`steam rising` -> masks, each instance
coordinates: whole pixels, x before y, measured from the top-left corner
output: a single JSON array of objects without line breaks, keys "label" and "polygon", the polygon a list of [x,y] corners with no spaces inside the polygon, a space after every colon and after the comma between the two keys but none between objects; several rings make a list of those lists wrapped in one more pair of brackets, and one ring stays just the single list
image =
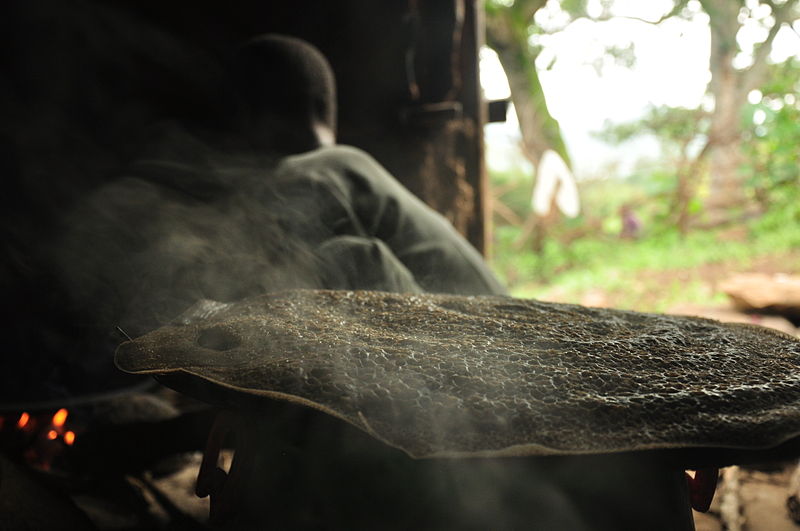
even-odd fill
[{"label": "steam rising", "polygon": [[[64,270],[75,270],[74,265],[60,263],[50,250],[63,239],[64,224],[76,217],[65,217],[90,191],[119,176],[122,169],[140,154],[153,133],[152,124],[168,118],[195,125],[216,123],[224,112],[225,98],[220,99],[220,68],[207,53],[191,48],[172,35],[117,7],[98,2],[46,0],[34,3],[16,0],[4,3],[0,26],[0,167],[4,189],[0,197],[0,282],[4,303],[13,320],[4,333],[0,373],[7,377],[0,386],[0,400],[10,402],[68,395],[119,384],[108,355],[119,338],[86,333],[94,316],[74,314],[65,293],[77,291],[77,283],[62,284]],[[105,244],[97,237],[83,252],[89,254]]]}]

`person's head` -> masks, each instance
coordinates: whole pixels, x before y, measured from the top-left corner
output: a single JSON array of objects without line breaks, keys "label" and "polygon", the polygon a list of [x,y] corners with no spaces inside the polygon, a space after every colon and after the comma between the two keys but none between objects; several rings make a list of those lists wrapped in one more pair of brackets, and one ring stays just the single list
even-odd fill
[{"label": "person's head", "polygon": [[241,47],[231,61],[229,72],[234,87],[240,100],[240,113],[238,123],[252,145],[257,148],[285,154],[304,152],[320,146],[334,143],[336,130],[336,108],[335,79],[329,63],[319,50],[301,39],[282,35],[266,34],[250,40]]}]

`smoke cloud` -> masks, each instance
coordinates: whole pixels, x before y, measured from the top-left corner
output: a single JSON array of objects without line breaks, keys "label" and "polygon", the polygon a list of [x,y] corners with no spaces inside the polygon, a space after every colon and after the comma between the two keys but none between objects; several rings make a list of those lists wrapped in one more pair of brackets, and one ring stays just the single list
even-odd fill
[{"label": "smoke cloud", "polygon": [[[0,24],[0,163],[4,189],[0,199],[0,290],[14,320],[6,332],[0,362],[0,400],[7,402],[73,395],[119,385],[121,377],[110,361],[114,348],[124,337],[114,331],[118,325],[133,335],[163,321],[171,311],[201,293],[229,299],[255,286],[302,285],[303,266],[282,267],[284,253],[304,255],[280,236],[285,229],[274,224],[273,213],[255,211],[257,187],[243,182],[265,180],[262,161],[237,161],[247,176],[226,174],[205,141],[193,137],[225,129],[231,103],[219,62],[209,52],[195,48],[119,6],[81,0],[30,2],[14,0],[5,4]],[[274,264],[269,274],[252,274],[268,260]],[[256,232],[275,235],[271,240],[256,237]],[[225,196],[209,201],[216,192]],[[169,296],[155,294],[163,289]]]}]

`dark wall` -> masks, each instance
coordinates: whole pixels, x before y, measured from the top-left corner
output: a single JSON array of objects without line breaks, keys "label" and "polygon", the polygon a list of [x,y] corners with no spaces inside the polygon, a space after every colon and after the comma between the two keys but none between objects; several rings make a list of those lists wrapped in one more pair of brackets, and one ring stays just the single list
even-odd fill
[{"label": "dark wall", "polygon": [[120,3],[178,38],[216,57],[223,57],[240,41],[262,32],[280,32],[302,37],[318,46],[332,63],[339,85],[340,141],[358,146],[371,153],[416,194],[448,217],[478,248],[484,248],[482,137],[477,70],[477,52],[481,39],[480,2],[460,0],[389,0],[377,2],[371,0],[279,2],[243,1],[225,9],[199,6],[186,0],[159,2],[152,1]]},{"label": "dark wall", "polygon": [[[100,380],[90,367],[71,362],[70,356],[81,356],[81,324],[64,320],[64,301],[48,259],[48,249],[57,243],[60,217],[96,186],[120,176],[127,164],[141,153],[158,122],[171,121],[211,129],[226,119],[225,78],[221,64],[240,42],[256,34],[273,31],[300,36],[317,45],[329,57],[339,82],[340,140],[368,150],[416,194],[445,215],[479,248],[483,247],[481,122],[477,86],[477,45],[480,25],[474,19],[476,3],[456,1],[372,0],[276,2],[249,0],[228,4],[173,0],[166,2],[151,0],[12,0],[4,3],[0,21],[0,176],[4,188],[0,200],[0,290],[13,321],[6,334],[0,372],[19,375],[23,366],[32,379],[16,378],[17,387],[30,390],[49,373],[53,381]],[[50,352],[69,353],[54,362]]]},{"label": "dark wall", "polygon": [[44,1],[33,3],[19,0],[6,3],[5,16],[0,17],[1,66],[5,83],[0,84],[1,135],[5,138],[2,173],[45,213],[97,181],[105,179],[134,154],[152,122],[165,119],[204,121],[226,110],[214,102],[222,83],[220,62],[243,40],[259,33],[274,31],[300,36],[317,45],[329,57],[339,82],[340,140],[369,150],[415,193],[444,214],[481,249],[482,245],[481,132],[476,84],[477,46],[473,3],[460,1],[371,0],[278,2],[248,0],[221,7],[186,0]]}]

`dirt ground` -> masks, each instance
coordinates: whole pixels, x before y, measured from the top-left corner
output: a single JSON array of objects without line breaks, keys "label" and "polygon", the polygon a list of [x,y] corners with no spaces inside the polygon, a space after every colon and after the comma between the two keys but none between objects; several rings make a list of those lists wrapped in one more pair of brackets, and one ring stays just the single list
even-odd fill
[{"label": "dirt ground", "polygon": [[[535,298],[555,302],[576,302],[587,306],[610,307],[643,311],[667,312],[674,306],[679,306],[687,302],[724,309],[728,307],[724,296],[719,289],[719,284],[734,274],[756,272],[768,274],[800,274],[800,249],[792,252],[771,256],[759,257],[746,264],[729,261],[707,264],[698,267],[667,270],[646,270],[635,273],[625,273],[625,281],[622,287],[610,289],[601,284],[576,295],[563,293],[559,287],[547,288]],[[622,283],[616,282],[617,287]]]},{"label": "dirt ground", "polygon": [[800,523],[791,517],[800,518],[796,511],[792,516],[787,500],[792,492],[798,495],[797,490],[800,473],[797,463],[782,463],[769,470],[746,469],[737,467],[731,467],[723,471],[711,509],[706,513],[694,513],[696,531],[800,531]]}]

